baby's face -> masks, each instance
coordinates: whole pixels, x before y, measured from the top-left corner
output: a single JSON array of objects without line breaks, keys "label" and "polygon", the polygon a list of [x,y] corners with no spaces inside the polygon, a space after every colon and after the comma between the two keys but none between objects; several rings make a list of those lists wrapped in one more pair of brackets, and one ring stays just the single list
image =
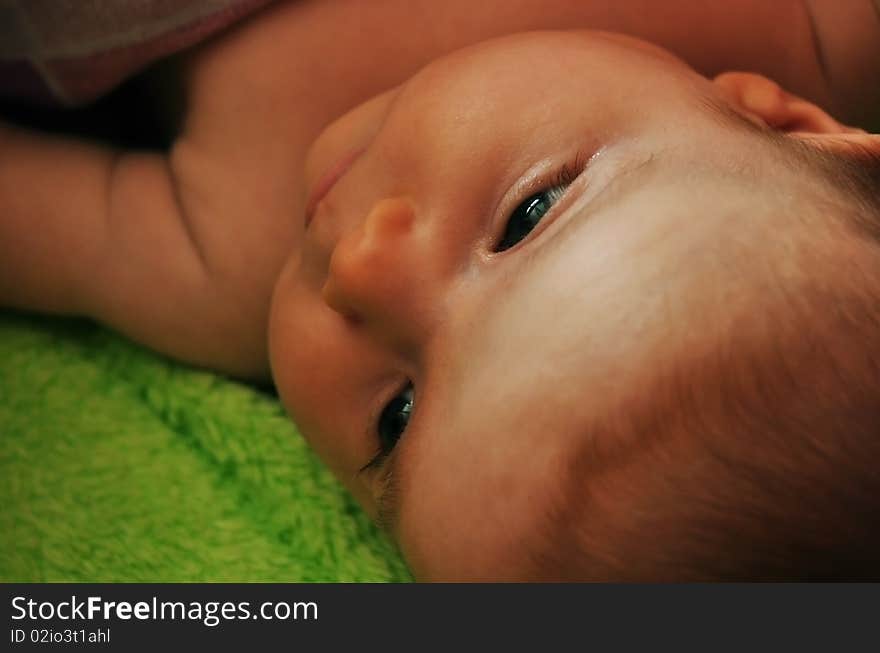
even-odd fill
[{"label": "baby's face", "polygon": [[711,84],[666,54],[626,41],[580,33],[520,35],[489,42],[435,62],[403,85],[353,110],[322,133],[309,154],[308,175],[312,195],[302,249],[293,253],[275,288],[270,328],[272,367],[283,402],[314,448],[366,508],[390,528],[417,576],[424,578],[509,578],[526,574],[525,544],[541,529],[568,473],[572,452],[583,450],[591,419],[638,386],[640,375],[670,351],[668,343],[700,339],[701,316],[734,273],[718,261],[723,243],[761,232],[759,221],[746,219],[757,196],[713,171],[752,154],[744,137],[721,125],[702,105]]}]

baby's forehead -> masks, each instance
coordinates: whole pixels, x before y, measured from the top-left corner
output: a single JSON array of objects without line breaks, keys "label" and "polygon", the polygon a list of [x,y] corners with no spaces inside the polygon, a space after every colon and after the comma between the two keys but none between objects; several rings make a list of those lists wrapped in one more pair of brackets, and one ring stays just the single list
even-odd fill
[{"label": "baby's forehead", "polygon": [[[628,426],[642,408],[661,415],[663,394],[686,369],[705,371],[764,339],[762,317],[788,292],[797,292],[798,278],[817,274],[795,243],[810,241],[810,228],[799,219],[778,218],[787,206],[767,204],[741,188],[736,200],[726,205],[718,192],[736,192],[726,181],[700,198],[684,195],[676,202],[674,192],[666,187],[667,162],[660,158],[631,182],[657,211],[667,211],[675,220],[645,237],[639,230],[647,219],[640,204],[613,203],[577,227],[578,233],[543,263],[531,263],[522,279],[511,282],[505,293],[459,319],[470,327],[455,342],[456,361],[447,362],[440,387],[427,387],[420,423],[415,426],[401,490],[401,524],[405,532],[430,516],[434,531],[408,535],[421,556],[464,555],[450,547],[475,546],[483,539],[509,555],[572,498],[569,493],[576,464],[592,449],[608,452],[622,446],[621,434],[634,433]],[[663,239],[686,243],[660,263],[649,259],[663,244]],[[669,205],[660,205],[648,186],[661,183]],[[622,244],[629,239],[636,243],[631,249]]]}]

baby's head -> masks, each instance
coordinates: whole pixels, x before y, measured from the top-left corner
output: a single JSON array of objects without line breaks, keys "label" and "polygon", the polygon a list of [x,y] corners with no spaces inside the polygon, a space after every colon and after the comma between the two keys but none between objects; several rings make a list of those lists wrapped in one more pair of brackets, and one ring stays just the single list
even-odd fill
[{"label": "baby's head", "polygon": [[587,33],[534,33],[490,41],[434,62],[405,84],[360,106],[329,127],[311,148],[309,169],[312,192],[303,245],[289,260],[276,286],[269,332],[273,371],[283,401],[316,450],[365,507],[393,533],[417,577],[428,579],[696,579],[880,573],[876,565],[880,400],[880,207],[869,201],[869,175],[853,160],[880,151],[875,137],[856,133],[757,76],[732,74],[708,81],[665,52],[631,39]]}]

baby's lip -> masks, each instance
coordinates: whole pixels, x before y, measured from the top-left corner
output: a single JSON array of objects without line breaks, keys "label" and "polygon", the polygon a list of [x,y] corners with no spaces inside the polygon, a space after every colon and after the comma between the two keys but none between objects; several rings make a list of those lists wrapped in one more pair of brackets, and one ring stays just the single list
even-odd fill
[{"label": "baby's lip", "polygon": [[309,194],[305,207],[305,227],[307,228],[314,217],[318,203],[325,197],[336,183],[340,180],[353,164],[364,152],[366,148],[359,148],[344,155],[328,167],[313,186]]}]

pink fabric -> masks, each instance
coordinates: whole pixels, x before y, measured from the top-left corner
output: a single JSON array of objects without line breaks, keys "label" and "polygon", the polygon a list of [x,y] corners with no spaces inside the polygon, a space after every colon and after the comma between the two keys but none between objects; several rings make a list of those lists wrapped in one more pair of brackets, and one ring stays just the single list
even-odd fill
[{"label": "pink fabric", "polygon": [[0,0],[0,95],[25,101],[73,106],[91,101],[156,60],[193,45],[274,0]]}]

